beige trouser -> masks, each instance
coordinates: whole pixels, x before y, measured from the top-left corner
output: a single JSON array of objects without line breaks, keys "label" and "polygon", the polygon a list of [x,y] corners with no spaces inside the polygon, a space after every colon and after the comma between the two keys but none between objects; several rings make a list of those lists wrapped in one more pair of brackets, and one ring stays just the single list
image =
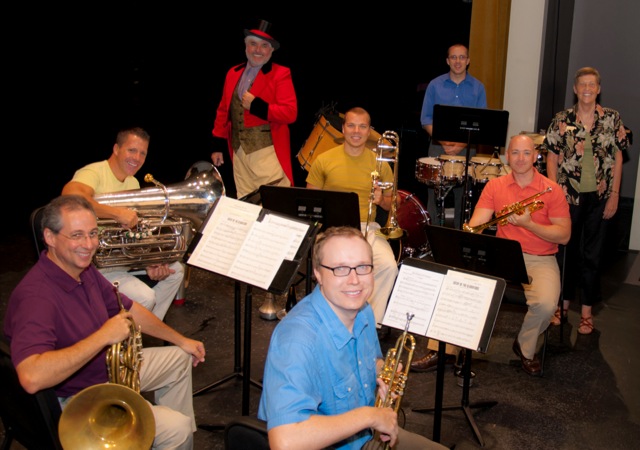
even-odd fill
[{"label": "beige trouser", "polygon": [[279,180],[275,185],[289,187],[291,183],[282,168],[276,155],[275,150],[273,145],[272,145],[246,155],[241,145],[235,152],[233,160],[233,171],[237,194],[237,198],[243,197],[257,190],[263,185]]},{"label": "beige trouser", "polygon": [[524,254],[524,259],[528,274],[533,282],[528,285],[523,285],[527,302],[528,309],[519,333],[518,338],[523,356],[528,359],[533,359],[539,336],[547,329],[558,305],[560,293],[560,272],[555,255],[540,256]]},{"label": "beige trouser", "polygon": [[143,348],[143,360],[140,375],[140,392],[154,391],[154,403],[152,409],[156,425],[156,432],[152,449],[168,449],[191,450],[193,446],[193,434],[196,430],[196,424],[193,406],[192,387],[192,357],[177,346]]},{"label": "beige trouser", "polygon": [[[396,444],[393,448],[395,450],[406,450],[413,449],[417,450],[432,449],[448,449],[445,446],[436,442],[432,441],[425,437],[405,430],[400,427],[398,434],[398,438]],[[385,444],[381,440],[371,439],[362,446],[362,450],[376,450],[385,448]]]},{"label": "beige trouser", "polygon": [[[376,321],[378,324],[382,322],[387,305],[389,299],[396,279],[398,274],[398,267],[395,256],[387,239],[375,233],[381,226],[376,222],[370,222],[367,240],[372,247],[373,252],[374,278],[374,289],[369,302],[373,310]],[[366,227],[366,222],[361,222],[361,229],[364,234]]]}]

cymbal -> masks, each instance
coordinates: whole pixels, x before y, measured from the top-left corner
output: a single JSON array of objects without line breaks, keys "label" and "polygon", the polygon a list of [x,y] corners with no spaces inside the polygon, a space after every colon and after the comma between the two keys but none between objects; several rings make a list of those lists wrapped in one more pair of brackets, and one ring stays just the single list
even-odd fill
[{"label": "cymbal", "polygon": [[543,135],[536,133],[523,132],[525,131],[519,133],[522,135],[526,135],[530,137],[533,141],[535,146],[537,147],[542,145],[544,141],[545,135]]}]

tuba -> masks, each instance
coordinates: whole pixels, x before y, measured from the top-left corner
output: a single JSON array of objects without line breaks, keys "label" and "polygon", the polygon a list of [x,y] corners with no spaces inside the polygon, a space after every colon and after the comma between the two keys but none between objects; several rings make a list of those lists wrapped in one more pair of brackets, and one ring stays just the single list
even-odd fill
[{"label": "tuba", "polygon": [[[371,173],[372,183],[369,200],[368,215],[365,230],[365,237],[368,233],[374,206],[373,202],[375,187],[379,186],[382,190],[392,188],[392,202],[386,225],[377,232],[382,235],[387,239],[398,239],[404,235],[404,231],[398,224],[397,218],[398,196],[398,192],[399,142],[399,137],[397,133],[393,131],[385,131],[379,139],[375,149],[376,155],[376,170]],[[393,163],[393,170],[394,178],[393,182],[380,182],[379,178],[383,162]]]},{"label": "tuba", "polygon": [[[140,369],[142,361],[142,338],[140,329],[131,318],[129,338],[111,346],[107,351],[106,360],[109,383],[100,384],[87,387],[71,398],[62,412],[58,425],[61,444],[65,450],[83,450],[125,448],[130,449],[149,450],[155,437],[155,420],[150,406],[140,393]],[[126,311],[122,303],[117,281],[114,285],[115,294],[122,311]]]},{"label": "tuba", "polygon": [[200,161],[191,166],[183,182],[167,186],[160,183],[150,174],[145,175],[145,182],[155,183],[155,187],[101,194],[93,197],[99,203],[116,207],[126,207],[136,211],[140,220],[135,230],[126,229],[112,219],[99,219],[100,241],[94,260],[96,267],[103,268],[126,266],[132,269],[141,269],[154,264],[171,263],[182,259],[195,232],[202,224],[213,204],[219,197],[225,195],[225,188],[220,174],[211,163]]}]

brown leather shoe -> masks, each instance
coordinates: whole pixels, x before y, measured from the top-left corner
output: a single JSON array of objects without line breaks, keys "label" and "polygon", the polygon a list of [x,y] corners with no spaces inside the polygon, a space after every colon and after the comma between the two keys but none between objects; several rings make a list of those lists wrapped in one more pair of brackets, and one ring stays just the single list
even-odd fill
[{"label": "brown leather shoe", "polygon": [[523,356],[517,337],[514,341],[512,349],[517,356],[521,358],[522,369],[528,374],[534,376],[539,376],[541,373],[541,367],[540,362],[536,354],[533,359],[528,359]]},{"label": "brown leather shoe", "polygon": [[[438,351],[429,350],[426,355],[419,359],[412,362],[410,366],[411,371],[418,372],[427,372],[432,371],[437,369],[438,357]],[[445,364],[450,365],[454,364],[456,360],[455,355],[446,355]]]}]

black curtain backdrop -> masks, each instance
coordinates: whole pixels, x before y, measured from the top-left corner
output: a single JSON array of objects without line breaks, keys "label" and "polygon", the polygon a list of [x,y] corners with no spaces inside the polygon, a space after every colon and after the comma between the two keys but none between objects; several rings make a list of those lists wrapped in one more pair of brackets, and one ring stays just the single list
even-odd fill
[{"label": "black curtain backdrop", "polygon": [[[381,133],[390,129],[400,134],[399,188],[417,192],[426,203],[426,187],[415,181],[415,159],[426,155],[428,140],[418,121],[425,85],[434,77],[448,71],[445,60],[448,46],[457,42],[468,43],[472,4],[461,0],[444,0],[419,6],[360,11],[328,10],[321,3],[307,5],[313,13],[307,17],[299,11],[262,11],[247,7],[231,6],[237,13],[229,15],[210,11],[212,6],[173,4],[165,7],[150,1],[111,2],[78,9],[54,4],[31,11],[24,6],[13,17],[15,32],[8,41],[4,68],[9,80],[5,83],[8,152],[19,160],[19,167],[4,165],[3,184],[10,200],[6,205],[17,220],[4,225],[11,227],[27,225],[30,211],[54,198],[79,166],[109,157],[119,127],[136,124],[145,127],[151,134],[149,156],[138,176],[140,181],[147,172],[166,185],[180,182],[193,162],[210,159],[210,135],[226,72],[231,66],[245,61],[243,29],[257,27],[260,19],[272,21],[272,35],[282,43],[271,59],[291,68],[299,106],[298,120],[291,126],[291,142],[296,184],[303,187],[306,173],[295,157],[313,130],[320,109],[332,105],[340,113],[354,106],[363,106],[371,113],[373,127]],[[220,169],[229,192],[235,193],[229,164]]]}]

